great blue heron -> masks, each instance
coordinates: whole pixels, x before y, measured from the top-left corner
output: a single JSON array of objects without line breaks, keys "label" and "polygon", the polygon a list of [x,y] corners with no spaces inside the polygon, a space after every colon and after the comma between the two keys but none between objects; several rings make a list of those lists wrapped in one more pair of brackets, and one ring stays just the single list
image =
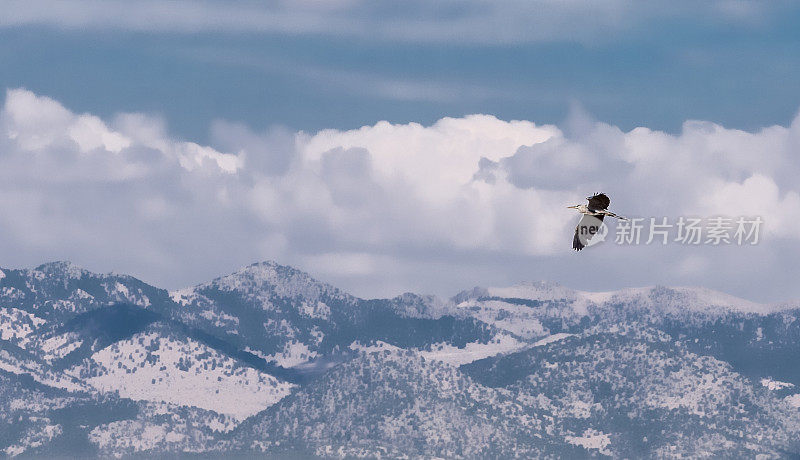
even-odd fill
[{"label": "great blue heron", "polygon": [[598,193],[592,196],[587,197],[588,205],[580,205],[570,206],[567,208],[576,209],[583,215],[575,230],[573,241],[573,249],[577,251],[581,250],[587,245],[589,241],[601,228],[604,217],[607,216],[618,218],[622,220],[627,220],[625,217],[619,216],[607,209],[610,203],[608,196],[603,193]]}]

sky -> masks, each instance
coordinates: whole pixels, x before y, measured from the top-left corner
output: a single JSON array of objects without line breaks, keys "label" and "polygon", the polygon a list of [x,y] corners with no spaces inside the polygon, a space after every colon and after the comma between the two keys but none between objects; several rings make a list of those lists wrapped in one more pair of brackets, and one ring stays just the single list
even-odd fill
[{"label": "sky", "polygon": [[[128,273],[167,289],[200,283],[261,259],[289,264],[361,297],[386,297],[408,291],[449,296],[476,285],[505,285],[534,280],[555,281],[577,289],[606,290],[658,284],[704,286],[759,301],[800,299],[797,240],[800,236],[800,117],[800,29],[800,6],[792,2],[462,1],[227,1],[5,0],[0,25],[0,265],[4,267],[28,267],[65,258],[94,271]],[[610,194],[614,212],[634,217],[761,217],[764,222],[758,245],[617,245],[610,240],[575,254],[570,241],[578,215],[566,208],[598,190]]]}]

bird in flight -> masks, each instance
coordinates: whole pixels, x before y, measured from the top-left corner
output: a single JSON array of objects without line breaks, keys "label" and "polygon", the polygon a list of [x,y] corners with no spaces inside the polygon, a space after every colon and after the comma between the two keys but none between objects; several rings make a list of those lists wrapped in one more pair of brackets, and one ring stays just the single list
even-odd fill
[{"label": "bird in flight", "polygon": [[569,206],[570,209],[576,209],[583,215],[575,230],[573,241],[573,249],[577,251],[582,250],[600,229],[605,216],[614,217],[623,220],[627,220],[627,218],[618,215],[608,210],[610,203],[609,197],[603,193],[598,193],[592,196],[587,197],[588,205],[579,205]]}]

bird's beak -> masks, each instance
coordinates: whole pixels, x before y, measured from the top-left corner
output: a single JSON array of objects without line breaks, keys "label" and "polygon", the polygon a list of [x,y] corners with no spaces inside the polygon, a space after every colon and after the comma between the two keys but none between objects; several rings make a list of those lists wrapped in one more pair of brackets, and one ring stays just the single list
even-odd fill
[{"label": "bird's beak", "polygon": [[577,209],[578,207],[578,205],[573,205],[575,206],[569,206],[566,208],[571,209]]}]

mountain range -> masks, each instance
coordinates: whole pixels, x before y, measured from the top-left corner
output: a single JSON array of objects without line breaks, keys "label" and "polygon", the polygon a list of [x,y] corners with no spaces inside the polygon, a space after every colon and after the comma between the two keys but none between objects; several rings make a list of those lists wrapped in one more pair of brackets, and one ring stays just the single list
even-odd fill
[{"label": "mountain range", "polygon": [[336,457],[396,458],[623,457],[627,458],[728,457],[797,458],[800,454],[800,303],[759,304],[703,288],[648,287],[607,292],[581,292],[554,283],[534,282],[508,287],[474,287],[447,299],[409,293],[390,299],[360,299],[293,268],[272,262],[257,263],[202,285],[170,292],[126,275],[92,273],[67,262],[53,262],[31,269],[0,269],[0,454],[10,457],[225,457],[234,455],[282,458]]}]

